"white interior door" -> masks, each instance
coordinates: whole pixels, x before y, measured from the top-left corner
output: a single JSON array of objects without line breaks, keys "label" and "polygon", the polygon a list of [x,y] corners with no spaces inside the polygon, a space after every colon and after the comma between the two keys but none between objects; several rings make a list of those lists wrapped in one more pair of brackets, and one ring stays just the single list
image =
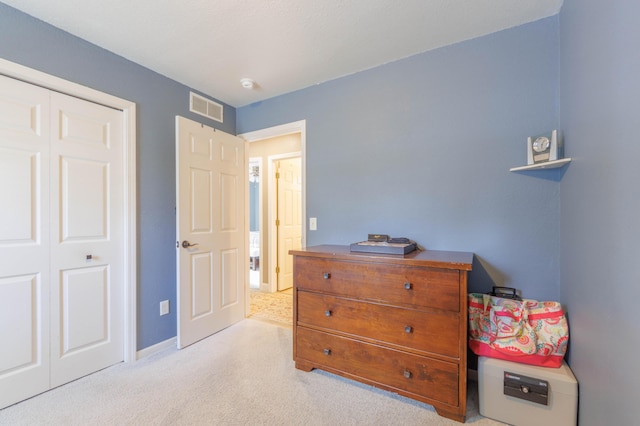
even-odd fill
[{"label": "white interior door", "polygon": [[183,348],[243,319],[245,310],[245,276],[248,269],[247,240],[245,220],[246,189],[248,185],[248,172],[245,160],[245,143],[242,139],[182,117],[176,117],[176,147],[177,251],[178,347]]},{"label": "white interior door", "polygon": [[279,160],[277,176],[277,224],[278,236],[277,240],[278,250],[278,271],[277,288],[279,292],[293,287],[293,260],[289,250],[297,250],[301,249],[302,234],[301,211],[301,190],[302,186],[301,169],[301,157],[292,158]]},{"label": "white interior door", "polygon": [[0,408],[124,360],[123,178],[123,118],[121,112],[0,76],[0,237],[0,369]]},{"label": "white interior door", "polygon": [[52,217],[51,276],[52,280],[51,303],[51,386],[57,386],[124,360],[124,326],[123,205],[123,120],[121,111],[53,92],[51,96],[51,159],[51,207]]},{"label": "white interior door", "polygon": [[49,300],[50,282],[49,259],[49,93],[41,88],[0,76],[0,201],[0,328],[0,409],[4,407],[49,389]]}]

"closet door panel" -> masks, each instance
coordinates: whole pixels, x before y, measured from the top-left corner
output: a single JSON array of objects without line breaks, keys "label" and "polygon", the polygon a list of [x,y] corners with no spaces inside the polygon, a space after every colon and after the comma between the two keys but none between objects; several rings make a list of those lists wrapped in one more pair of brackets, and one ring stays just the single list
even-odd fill
[{"label": "closet door panel", "polygon": [[49,260],[50,229],[49,218],[49,94],[47,90],[5,77],[0,75],[0,319],[0,408],[42,392],[49,388],[49,305],[50,283]]},{"label": "closet door panel", "polygon": [[52,209],[56,214],[52,221],[52,246],[51,269],[52,278],[51,309],[51,387],[65,383],[122,361],[124,336],[124,263],[123,152],[123,112],[57,93],[52,93],[51,111]]},{"label": "closet door panel", "polygon": [[61,242],[98,240],[106,240],[109,224],[108,220],[109,188],[109,163],[102,161],[87,160],[65,157],[60,157],[61,175],[60,191],[61,203],[60,210]]},{"label": "closet door panel", "polygon": [[93,267],[62,271],[61,295],[62,317],[62,329],[61,336],[63,356],[68,356],[80,351],[106,343],[109,338],[109,269],[105,266]]}]

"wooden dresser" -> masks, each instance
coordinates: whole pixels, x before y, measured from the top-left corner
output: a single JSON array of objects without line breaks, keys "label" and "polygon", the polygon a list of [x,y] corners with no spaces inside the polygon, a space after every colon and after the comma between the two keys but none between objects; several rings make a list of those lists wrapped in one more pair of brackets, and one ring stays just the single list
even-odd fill
[{"label": "wooden dresser", "polygon": [[307,371],[317,368],[387,390],[434,406],[439,415],[464,422],[466,414],[467,367],[467,273],[472,268],[473,254],[464,252],[418,251],[405,255],[389,255],[354,253],[346,246],[325,245],[292,251],[294,266],[294,308],[293,353],[296,368]]}]

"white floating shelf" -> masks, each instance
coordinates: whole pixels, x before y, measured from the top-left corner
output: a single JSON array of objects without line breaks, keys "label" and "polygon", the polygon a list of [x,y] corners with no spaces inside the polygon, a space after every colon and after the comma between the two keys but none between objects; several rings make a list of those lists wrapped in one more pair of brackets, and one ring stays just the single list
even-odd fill
[{"label": "white floating shelf", "polygon": [[563,166],[571,162],[571,158],[565,158],[557,160],[551,161],[529,165],[511,168],[510,171],[513,172],[531,170],[547,169],[558,168]]}]

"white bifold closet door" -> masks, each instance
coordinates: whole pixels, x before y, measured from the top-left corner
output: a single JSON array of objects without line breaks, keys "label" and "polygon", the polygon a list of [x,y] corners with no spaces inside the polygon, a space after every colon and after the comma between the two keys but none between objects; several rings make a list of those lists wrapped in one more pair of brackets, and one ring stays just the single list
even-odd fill
[{"label": "white bifold closet door", "polygon": [[123,117],[123,112],[0,76],[0,246],[0,408],[4,407],[124,360],[124,306]]}]

